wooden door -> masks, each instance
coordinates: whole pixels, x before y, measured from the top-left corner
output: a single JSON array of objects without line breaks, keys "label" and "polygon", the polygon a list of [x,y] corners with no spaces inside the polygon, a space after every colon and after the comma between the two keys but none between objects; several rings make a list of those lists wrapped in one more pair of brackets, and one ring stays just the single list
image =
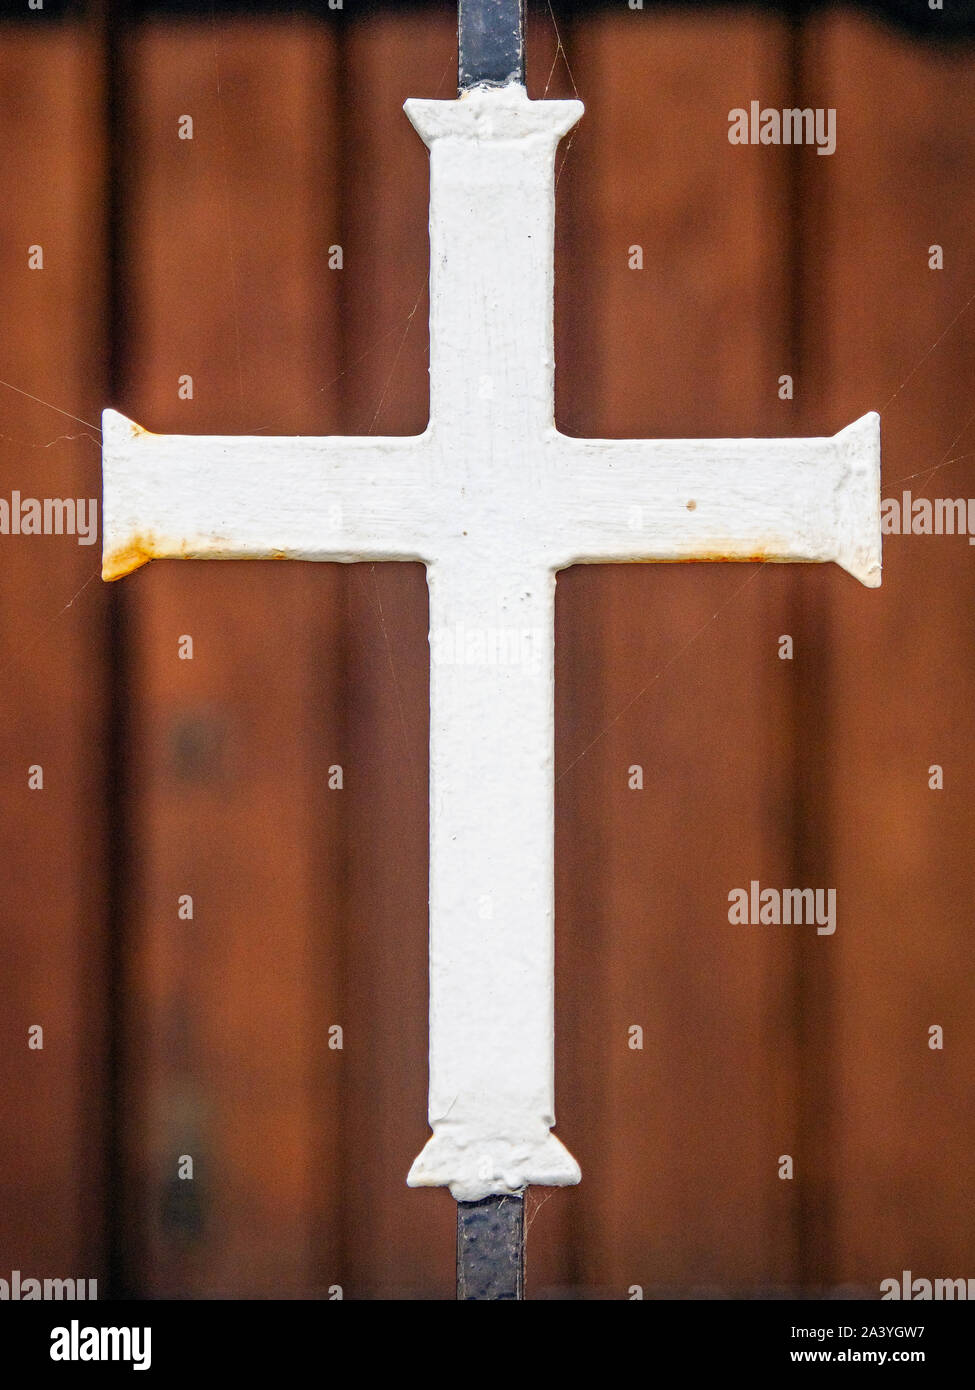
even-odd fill
[{"label": "wooden door", "polygon": [[[104,1291],[149,1294],[451,1298],[454,1207],[448,1193],[404,1186],[426,1131],[427,606],[422,566],[156,563],[108,590],[97,577],[97,550],[65,537],[0,537],[4,710],[1,1234],[14,1268],[100,1278]],[[963,534],[887,537],[883,589],[867,592],[833,566],[580,566],[559,576],[557,610],[557,1131],[584,1169],[579,1189],[529,1193],[530,1297],[747,1296],[850,1287],[870,1296],[901,1270],[965,1277],[973,1230],[970,966],[973,555]],[[413,433],[427,416],[427,154],[400,110],[406,96],[452,96],[456,50],[449,6],[251,14],[88,8],[3,25],[0,115],[8,155],[0,181],[6,335],[0,379],[4,495],[98,496],[98,409],[109,402],[156,432]],[[768,10],[531,6],[529,90],[534,97],[580,94],[588,112],[559,153],[556,268],[557,424],[583,437],[831,434],[871,408],[882,411],[885,496],[965,498],[972,492],[970,380],[975,65],[965,47],[936,46],[858,13],[817,11],[800,23]],[[751,883],[836,889],[837,930],[730,925],[728,892]],[[728,113],[750,104],[835,109],[837,149],[730,144]]]}]

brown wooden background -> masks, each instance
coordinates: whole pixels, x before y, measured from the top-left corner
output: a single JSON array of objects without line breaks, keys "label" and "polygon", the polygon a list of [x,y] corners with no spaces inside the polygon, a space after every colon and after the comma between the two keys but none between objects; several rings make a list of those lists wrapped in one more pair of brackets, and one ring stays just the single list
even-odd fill
[{"label": "brown wooden background", "polygon": [[[158,563],[106,591],[95,546],[0,536],[0,866],[0,1271],[101,1278],[103,1291],[161,1294],[451,1297],[454,1205],[447,1193],[404,1186],[426,1131],[426,594],[420,566]],[[870,1297],[887,1275],[974,1276],[972,1173],[975,555],[962,537],[888,539],[883,590],[866,591],[834,567],[650,566],[577,568],[560,577],[558,607],[557,1131],[583,1165],[581,1188],[530,1194],[529,1295],[585,1297],[858,1289]],[[346,13],[129,19],[105,5],[0,24],[1,495],[99,495],[98,411],[110,402],[156,432],[414,432],[427,413],[426,153],[399,108],[407,95],[452,96],[456,53],[451,5]],[[556,298],[559,426],[588,435],[831,433],[872,407],[883,413],[885,495],[968,496],[973,490],[975,66],[971,49],[924,44],[844,9],[797,20],[746,9],[567,12],[534,4],[530,32],[530,93],[583,96],[588,113],[560,156]],[[750,881],[838,888],[838,932],[728,926],[727,892]],[[838,108],[838,152],[729,146],[727,112],[751,101]],[[176,1180],[178,1155],[195,1157],[194,1182]],[[194,921],[177,920],[179,894],[194,895]],[[27,1051],[27,1026],[40,1022],[45,1050]],[[796,378],[795,401],[777,399],[781,373]],[[945,790],[928,790],[929,764],[945,766]],[[44,765],[45,790],[27,791],[31,763]],[[344,766],[345,790],[326,789],[331,763]],[[39,242],[46,267],[28,271],[26,247]],[[627,268],[630,244],[644,245],[646,269]],[[194,661],[176,660],[180,635],[193,635]],[[646,789],[629,791],[626,768],[639,762]],[[794,636],[795,660],[777,659],[781,633]],[[176,398],[180,374],[193,374],[194,400]],[[945,269],[928,269],[930,244],[944,245]],[[344,270],[326,268],[332,243],[344,246]],[[176,138],[180,115],[193,115],[194,140]],[[632,1023],[645,1028],[643,1052],[627,1048]],[[795,1179],[778,1178],[779,1155],[794,1156]],[[344,1050],[328,1049],[330,1024],[343,1025]]]}]

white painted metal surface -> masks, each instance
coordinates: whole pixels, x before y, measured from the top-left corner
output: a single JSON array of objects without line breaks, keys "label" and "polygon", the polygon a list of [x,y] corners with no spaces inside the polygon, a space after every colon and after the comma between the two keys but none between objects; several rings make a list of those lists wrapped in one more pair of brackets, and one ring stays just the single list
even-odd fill
[{"label": "white painted metal surface", "polygon": [[554,159],[557,143],[583,112],[577,101],[530,102],[521,86],[475,90],[456,101],[409,100],[405,109],[431,154],[431,421],[420,437],[304,438],[155,436],[110,410],[104,414],[104,577],[116,578],[154,557],[285,557],[342,561],[416,559],[427,565],[431,610],[430,1139],[408,1174],[411,1185],[448,1185],[457,1200],[579,1181],[579,1167],[553,1134],[553,647],[555,571],[578,561],[722,559],[837,562],[869,587],[880,584],[879,419],[870,413],[833,438],[778,440],[613,441],[567,438],[553,424],[553,285]]}]

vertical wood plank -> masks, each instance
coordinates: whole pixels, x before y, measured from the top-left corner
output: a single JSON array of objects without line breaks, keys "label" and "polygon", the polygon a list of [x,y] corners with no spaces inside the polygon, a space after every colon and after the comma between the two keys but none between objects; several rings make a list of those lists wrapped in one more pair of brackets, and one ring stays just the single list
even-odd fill
[{"label": "vertical wood plank", "polygon": [[[827,1119],[832,1140],[822,1160],[831,1195],[830,1228],[817,1274],[822,1283],[851,1285],[876,1298],[885,1277],[965,1277],[975,1223],[970,1092],[975,1056],[970,1004],[973,804],[970,717],[975,670],[971,639],[975,557],[964,536],[885,536],[883,589],[876,593],[834,590],[828,613],[832,692],[826,820],[840,915],[828,1049],[833,1060]],[[968,52],[925,47],[861,18],[829,15],[812,26],[808,57],[811,93],[837,110],[837,152],[819,162],[807,309],[823,341],[821,389],[833,426],[871,408],[882,411],[884,497],[967,498],[973,493],[970,381],[975,353],[969,299],[975,275],[971,235],[975,141],[970,119],[975,77]],[[928,1028],[936,1023],[944,1028],[944,1050],[930,1049]],[[944,767],[944,791],[929,789],[929,766]],[[944,246],[944,270],[929,269],[929,247]]]},{"label": "vertical wood plank", "polygon": [[[0,1093],[4,1098],[0,1136],[0,1242],[6,1274],[18,1267],[24,1276],[96,1278],[104,1290],[106,1270],[101,1215],[105,1192],[105,998],[103,754],[97,734],[103,718],[104,609],[98,581],[99,544],[80,546],[73,536],[0,535],[0,649],[3,663],[0,750],[5,814],[0,819],[0,861],[3,865],[3,929],[0,933]],[[104,169],[101,52],[92,27],[35,16],[27,24],[5,25],[0,50],[0,121],[5,143],[0,182],[0,272],[4,293],[0,379],[0,496],[100,499],[96,421],[104,353],[101,327]],[[28,766],[43,767],[43,790],[28,790]],[[28,1050],[28,1028],[43,1026],[43,1050]],[[43,269],[28,269],[28,247],[42,247]]]},{"label": "vertical wood plank", "polygon": [[[582,1163],[583,1185],[568,1195],[576,1239],[564,1275],[591,1295],[625,1297],[632,1284],[656,1295],[766,1290],[794,1283],[797,1273],[792,1185],[778,1178],[778,1156],[797,1147],[795,990],[798,946],[788,929],[731,927],[727,892],[754,879],[781,887],[795,882],[789,805],[795,777],[790,669],[776,655],[796,576],[777,566],[647,566],[576,568],[559,580],[557,1038],[559,1132]],[[556,290],[559,329],[558,422],[568,432],[592,436],[797,433],[794,408],[778,400],[777,379],[791,367],[787,165],[781,151],[730,146],[727,113],[755,96],[780,106],[788,84],[788,40],[780,21],[747,15],[675,16],[630,12],[589,18],[573,35],[569,58],[588,110],[565,163],[559,191],[571,206],[572,240],[561,243]],[[643,1051],[628,1047],[630,1025],[643,1027]],[[630,790],[629,768],[642,766],[644,790]],[[643,271],[627,264],[634,244],[643,247]]]},{"label": "vertical wood plank", "polygon": [[[410,1190],[405,1184],[406,1173],[427,1137],[428,815],[429,664],[427,591],[422,565],[353,566],[350,585],[350,690],[355,690],[350,732],[350,896],[348,1112],[346,1179],[355,1203],[355,1244],[350,1253],[352,1285],[359,1296],[454,1297],[454,1202],[445,1190]],[[354,114],[347,126],[343,193],[347,248],[344,312],[348,361],[345,428],[348,432],[404,434],[422,431],[428,419],[428,153],[401,110],[406,97],[456,95],[456,16],[448,8],[441,13],[385,10],[349,27],[345,59],[348,99]]]},{"label": "vertical wood plank", "polygon": [[[136,1194],[132,1217],[139,1244],[135,1281],[146,1293],[293,1295],[343,1283],[339,1143],[344,1052],[328,1048],[328,1026],[349,1024],[341,1009],[342,844],[345,792],[327,790],[328,768],[346,762],[342,710],[344,581],[338,566],[222,563],[154,565],[125,583],[132,691],[129,798],[133,859],[129,888],[132,946],[129,968],[129,1175]],[[127,48],[129,99],[128,207],[129,377],[120,408],[159,432],[334,432],[338,413],[328,384],[341,372],[337,320],[340,278],[326,269],[327,246],[335,240],[336,40],[327,23],[236,19],[175,24],[149,21],[135,28]],[[193,921],[179,920],[176,903],[183,893],[193,896]],[[177,1176],[181,1154],[194,1157],[192,1184]],[[193,376],[193,400],[177,398],[182,375]],[[177,659],[182,635],[193,637],[193,660]],[[193,117],[193,140],[178,138],[183,116]]]}]

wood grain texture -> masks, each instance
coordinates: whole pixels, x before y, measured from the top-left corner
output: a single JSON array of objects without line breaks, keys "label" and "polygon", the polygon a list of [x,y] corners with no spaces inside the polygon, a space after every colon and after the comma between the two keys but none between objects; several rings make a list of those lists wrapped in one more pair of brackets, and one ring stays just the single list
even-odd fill
[{"label": "wood grain texture", "polygon": [[[926,1278],[965,1276],[975,1233],[970,1095],[975,1053],[970,1001],[973,804],[971,714],[975,664],[971,635],[975,554],[963,535],[886,537],[884,582],[879,605],[838,587],[829,595],[827,640],[832,662],[826,735],[823,830],[841,910],[828,1033],[818,1045],[831,1056],[829,1093],[823,1096],[822,1121],[831,1139],[822,1161],[832,1198],[821,1279],[877,1295],[881,1279],[909,1270]],[[817,179],[818,219],[809,229],[817,254],[808,284],[809,312],[821,345],[821,391],[832,420],[865,401],[883,412],[885,497],[966,498],[973,494],[971,382],[975,350],[970,299],[975,281],[975,260],[970,237],[975,139],[970,119],[975,83],[970,54],[921,49],[862,19],[836,16],[813,25],[809,46],[809,90],[837,110],[838,148]],[[944,1028],[944,1050],[929,1049],[928,1028],[937,1023]],[[928,268],[931,245],[944,246],[945,269]],[[929,767],[944,767],[944,791],[929,789]]]},{"label": "wood grain texture", "polygon": [[[0,702],[2,917],[0,936],[0,1245],[7,1280],[16,1267],[25,1276],[104,1279],[106,1064],[106,981],[104,818],[104,600],[96,577],[98,545],[80,546],[72,536],[0,535]],[[95,420],[103,377],[104,157],[101,56],[96,36],[77,24],[51,25],[40,19],[36,25],[6,29],[0,47],[0,125],[5,143],[0,185],[0,279],[3,289],[0,401],[0,496],[99,498],[99,430],[82,422]],[[44,790],[28,790],[28,766],[43,766]],[[28,1050],[28,1027],[44,1027],[44,1050]],[[28,247],[43,250],[43,269],[28,269]]]},{"label": "wood grain texture", "polygon": [[[794,1190],[777,1176],[778,1156],[797,1147],[795,941],[787,932],[729,926],[727,891],[750,880],[793,882],[790,814],[794,775],[789,668],[776,657],[790,595],[810,571],[786,573],[776,567],[632,566],[578,569],[560,578],[559,665],[557,1091],[561,1133],[582,1164],[586,1186],[558,1198],[572,1209],[573,1243],[564,1276],[588,1296],[624,1297],[634,1283],[652,1293],[751,1292],[795,1281]],[[727,144],[727,112],[754,91],[773,103],[787,91],[786,35],[774,21],[736,17],[676,18],[635,14],[590,19],[574,33],[570,53],[576,84],[590,104],[563,171],[560,191],[572,208],[572,232],[558,267],[556,310],[567,352],[557,375],[558,424],[576,435],[798,434],[793,408],[777,400],[777,377],[791,368],[787,281],[788,172],[778,150],[760,157]],[[643,1051],[628,1049],[628,1028],[644,1028]],[[643,246],[644,271],[629,269],[630,247]],[[629,790],[632,765],[643,768],[644,790]]]},{"label": "wood grain texture", "polygon": [[[349,959],[346,1007],[350,1022],[346,1103],[346,1175],[356,1238],[349,1246],[349,1284],[358,1297],[454,1297],[455,1204],[446,1191],[407,1189],[406,1174],[427,1137],[428,803],[429,673],[427,587],[421,564],[352,566],[349,585],[349,680],[354,694],[350,728]],[[408,96],[452,97],[456,90],[456,29],[449,8],[438,14],[390,13],[350,28],[344,53],[346,91],[356,113],[344,143],[343,206],[346,255],[344,315],[347,374],[343,433],[418,433],[428,420],[428,153],[401,108]]]},{"label": "wood grain texture", "polygon": [[[287,1296],[341,1284],[340,1100],[345,1052],[328,1048],[328,1026],[343,1023],[340,937],[345,793],[327,788],[328,767],[347,762],[343,725],[343,578],[326,565],[187,565],[155,566],[129,581],[125,596],[132,697],[128,794],[134,859],[129,882],[127,1141],[135,1283],[145,1292]],[[215,25],[145,24],[134,31],[126,55],[130,110],[127,344],[130,373],[121,405],[156,430],[328,431],[336,414],[325,385],[341,371],[337,318],[340,287],[325,267],[337,197],[327,172],[336,155],[334,38],[310,22],[233,20]],[[184,372],[193,376],[193,400],[179,400],[176,383]],[[193,895],[193,922],[177,919],[177,898]],[[183,1154],[195,1159],[192,1185],[176,1175]],[[193,140],[177,139],[179,117],[193,116]],[[177,659],[183,634],[193,638],[193,660]]]}]

